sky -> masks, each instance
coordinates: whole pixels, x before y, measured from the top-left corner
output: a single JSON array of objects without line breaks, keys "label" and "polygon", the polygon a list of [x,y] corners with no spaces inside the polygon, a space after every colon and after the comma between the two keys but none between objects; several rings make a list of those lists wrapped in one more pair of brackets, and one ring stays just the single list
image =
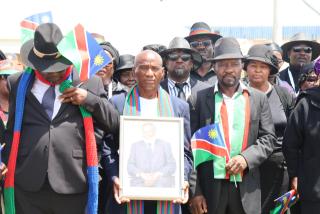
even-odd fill
[{"label": "sky", "polygon": [[[176,36],[184,37],[188,35],[191,26],[194,22],[203,21],[207,23],[214,28],[216,26],[273,26],[273,6],[274,0],[93,0],[89,1],[63,0],[6,0],[2,3],[0,17],[2,21],[1,25],[2,29],[0,35],[0,50],[4,47],[9,50],[4,52],[19,51],[20,44],[17,42],[20,37],[20,21],[24,18],[36,13],[51,11],[53,16],[53,21],[60,26],[61,30],[65,34],[71,30],[76,24],[80,23],[90,32],[100,33],[120,51],[120,54],[135,54],[140,51],[143,46],[147,44],[158,43],[168,46],[169,42]],[[298,26],[319,25],[319,15],[307,7],[302,0],[276,0],[278,3],[278,23],[287,26]],[[316,10],[320,11],[320,0],[303,0],[312,5]],[[12,39],[16,41],[9,46],[2,41]]]}]

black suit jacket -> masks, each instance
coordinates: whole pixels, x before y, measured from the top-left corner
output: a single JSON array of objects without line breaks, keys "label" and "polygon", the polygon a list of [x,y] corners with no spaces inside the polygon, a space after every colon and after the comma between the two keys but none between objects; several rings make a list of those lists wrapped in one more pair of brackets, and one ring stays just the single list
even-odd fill
[{"label": "black suit jacket", "polygon": [[[248,168],[243,175],[243,181],[239,183],[241,199],[245,213],[250,214],[254,214],[261,213],[261,205],[260,200],[261,196],[260,189],[260,181],[259,166],[272,152],[276,140],[272,118],[267,98],[264,94],[254,89],[249,88],[250,110],[250,124],[247,148],[240,154],[247,160]],[[189,99],[191,122],[191,129],[192,133],[204,126],[214,123],[215,104],[214,95],[214,87],[211,87],[198,92],[196,99]],[[192,190],[194,194],[203,194],[207,201],[208,209],[208,213],[213,213],[219,203],[221,184],[221,180],[213,178],[213,161],[209,161],[201,164],[197,167],[197,176],[196,187]]]},{"label": "black suit jacket", "polygon": [[[191,94],[195,94],[199,91],[210,87],[210,85],[201,81],[190,77],[191,93]],[[162,80],[160,84],[161,87],[169,93],[168,82],[168,78],[167,78],[163,80]]]},{"label": "black suit jacket", "polygon": [[[20,143],[18,153],[15,176],[15,184],[24,190],[29,191],[37,191],[42,187],[47,175],[51,186],[56,193],[69,194],[82,193],[87,191],[86,164],[85,140],[83,120],[78,106],[67,103],[63,103],[54,119],[51,121],[41,105],[31,91],[34,79],[27,90],[24,112],[21,131]],[[108,133],[116,130],[119,124],[118,113],[108,101],[100,97],[104,93],[102,81],[99,77],[93,77],[80,87],[88,90],[88,95],[83,105],[92,115],[96,125]],[[17,87],[21,77],[21,73],[16,75],[11,75],[8,80],[8,86],[10,90],[10,111],[8,123],[8,131],[6,135],[6,153],[9,154],[13,135],[13,128],[14,124]]]}]

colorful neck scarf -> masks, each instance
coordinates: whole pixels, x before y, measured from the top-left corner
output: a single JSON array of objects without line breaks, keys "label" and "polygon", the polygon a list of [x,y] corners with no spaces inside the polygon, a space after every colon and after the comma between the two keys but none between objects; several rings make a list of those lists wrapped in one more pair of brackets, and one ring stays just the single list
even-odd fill
[{"label": "colorful neck scarf", "polygon": [[[15,173],[18,150],[20,142],[20,135],[24,110],[27,88],[30,83],[33,76],[34,76],[34,72],[31,68],[27,68],[27,70],[23,73],[19,83],[17,91],[14,128],[13,138],[12,145],[9,158],[8,167],[8,173],[6,177],[4,186],[5,208],[5,214],[15,214],[15,200],[14,191]],[[87,173],[88,183],[88,189],[87,212],[89,214],[97,214],[98,200],[98,183],[99,179],[98,170],[98,165],[97,152],[92,119],[91,113],[87,111],[83,106],[79,106],[83,119],[86,144]],[[65,79],[60,85],[60,91],[62,92],[66,89],[72,87],[72,83],[71,80]]]},{"label": "colorful neck scarf", "polygon": [[[133,116],[140,115],[141,110],[138,88],[136,84],[128,93],[125,102],[123,114],[125,115],[129,115]],[[171,102],[170,95],[160,87],[159,87],[157,99],[158,99],[158,117],[173,117],[174,115]],[[174,214],[179,212],[179,204],[174,204],[170,201],[157,201],[157,208],[156,206],[157,214]],[[131,200],[127,205],[126,209],[128,214],[144,214],[144,201],[138,200]]]},{"label": "colorful neck scarf", "polygon": [[226,172],[225,167],[230,158],[240,154],[244,150],[246,149],[247,145],[249,129],[250,115],[250,104],[248,92],[247,90],[243,90],[243,94],[239,93],[235,95],[234,100],[234,112],[228,113],[233,115],[233,123],[232,125],[233,129],[232,136],[229,136],[228,114],[226,105],[222,95],[220,92],[215,93],[215,123],[218,123],[220,127],[222,127],[225,142],[228,152],[228,157],[216,157],[214,161],[214,178],[219,179],[230,179],[230,181],[242,182],[242,175],[238,174],[234,176],[231,176]]}]

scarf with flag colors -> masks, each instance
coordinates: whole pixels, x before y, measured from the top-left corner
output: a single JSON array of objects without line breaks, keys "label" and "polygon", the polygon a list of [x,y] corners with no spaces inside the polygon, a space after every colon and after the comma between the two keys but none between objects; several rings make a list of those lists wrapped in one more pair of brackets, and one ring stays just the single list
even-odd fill
[{"label": "scarf with flag colors", "polygon": [[52,13],[49,11],[46,12],[34,14],[26,18],[20,22],[21,30],[21,42],[22,44],[31,39],[34,37],[34,33],[36,28],[41,24],[46,23],[51,23],[52,21]]},{"label": "scarf with flag colors", "polygon": [[[123,115],[127,115],[136,116],[140,115],[141,110],[140,106],[140,102],[139,93],[137,85],[134,85],[128,93],[126,97],[124,106]],[[158,117],[174,117],[170,95],[160,87],[159,88],[157,97],[158,99]],[[170,201],[157,201],[157,205],[156,209],[158,214],[179,214],[180,204],[175,204]],[[127,214],[144,214],[144,200],[131,200],[127,205],[126,210]]]},{"label": "scarf with flag colors", "polygon": [[290,190],[275,200],[276,203],[275,208],[270,211],[270,214],[283,214],[292,206],[297,202],[299,198],[297,197],[296,192],[295,190]]},{"label": "scarf with flag colors", "polygon": [[[223,128],[222,132],[225,144],[227,148],[229,156],[225,158],[218,157],[214,161],[214,177],[217,179],[230,179],[230,181],[242,182],[242,175],[238,174],[233,176],[231,176],[226,172],[225,167],[227,162],[233,157],[240,154],[244,150],[246,149],[247,145],[249,129],[250,115],[250,106],[249,95],[247,89],[243,89],[243,93],[236,92],[233,98],[234,112],[227,112],[227,107],[221,92],[215,92],[215,113],[214,117],[215,123],[219,123],[219,126]],[[231,137],[230,135],[228,115],[233,114],[232,135]]]},{"label": "scarf with flag colors", "polygon": [[[15,173],[18,150],[20,142],[20,131],[21,133],[23,115],[27,89],[35,73],[31,68],[27,68],[25,72],[23,73],[18,86],[17,92],[14,127],[13,139],[8,163],[8,173],[5,179],[4,189],[5,207],[5,214],[16,214],[15,205],[14,187],[15,179]],[[97,151],[92,118],[91,113],[87,111],[84,107],[80,106],[79,105],[79,109],[83,118],[85,138],[86,140],[85,144],[86,150],[87,172],[88,190],[87,209],[86,213],[91,214],[97,214],[98,210],[98,181],[99,183],[98,164]],[[65,80],[60,84],[59,90],[62,92],[66,89],[71,87],[72,85],[71,79],[65,76]],[[71,66],[66,72],[70,74],[71,72]]]},{"label": "scarf with flag colors", "polygon": [[92,36],[89,32],[88,33],[80,23],[75,28],[66,35],[59,43],[57,47],[60,53],[66,58],[72,62],[79,74],[81,82],[85,81],[100,70],[106,65],[112,61],[111,57],[106,54],[105,52]]}]

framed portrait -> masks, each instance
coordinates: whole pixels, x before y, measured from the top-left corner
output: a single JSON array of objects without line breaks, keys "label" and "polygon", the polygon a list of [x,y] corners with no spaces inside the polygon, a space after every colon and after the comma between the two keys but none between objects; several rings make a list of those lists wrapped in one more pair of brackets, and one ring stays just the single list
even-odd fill
[{"label": "framed portrait", "polygon": [[149,118],[137,116],[121,116],[120,121],[120,146],[119,150],[120,162],[120,166],[119,177],[122,188],[120,190],[120,197],[125,197],[134,200],[172,200],[184,197],[183,193],[184,171],[184,127],[183,118],[163,117],[159,117]]}]

